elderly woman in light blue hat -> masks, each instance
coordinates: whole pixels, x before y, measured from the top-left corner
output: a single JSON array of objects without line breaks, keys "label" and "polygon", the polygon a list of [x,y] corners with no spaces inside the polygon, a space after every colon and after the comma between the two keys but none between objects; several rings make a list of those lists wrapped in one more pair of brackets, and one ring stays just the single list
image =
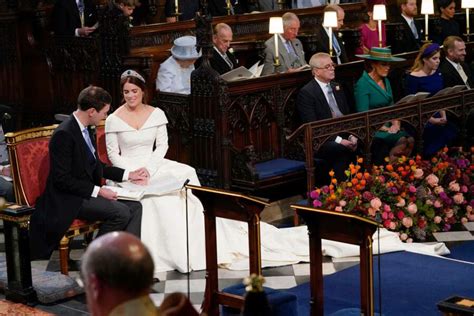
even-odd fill
[{"label": "elderly woman in light blue hat", "polygon": [[190,82],[191,72],[195,69],[194,66],[195,61],[201,56],[201,52],[198,52],[196,48],[196,38],[193,36],[184,36],[176,39],[172,48],[171,49],[171,56],[164,62],[160,66],[156,81],[156,89],[160,91],[184,94],[190,94]]},{"label": "elderly woman in light blue hat", "polygon": [[[384,47],[371,47],[369,54],[361,55],[355,55],[366,60],[366,69],[354,87],[354,91],[356,103],[356,111],[362,112],[383,107],[393,105],[393,99],[392,90],[387,76],[389,72],[391,63],[404,60],[405,59],[392,56],[390,48]],[[399,120],[392,120],[381,127],[379,131],[375,134],[375,138],[372,147],[372,154],[373,162],[377,164],[383,164],[386,156],[392,161],[403,155],[409,156],[413,148],[414,140],[410,135],[401,129],[401,124]]]}]

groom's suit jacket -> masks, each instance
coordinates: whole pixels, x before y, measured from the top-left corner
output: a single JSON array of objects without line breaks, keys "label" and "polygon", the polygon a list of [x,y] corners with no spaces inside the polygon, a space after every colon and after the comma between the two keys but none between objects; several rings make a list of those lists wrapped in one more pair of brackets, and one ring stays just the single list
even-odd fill
[{"label": "groom's suit jacket", "polygon": [[[291,56],[288,51],[280,37],[278,37],[278,44],[279,60],[281,65],[278,69],[279,72],[286,72],[290,68],[297,68],[307,64],[305,58],[305,54],[303,50],[303,45],[299,39],[295,39],[291,41],[293,47],[295,52],[295,56]],[[275,51],[275,38],[274,36],[265,42],[266,47],[265,50],[265,59],[264,66],[262,71],[262,75],[270,74],[275,73],[274,65]]]},{"label": "groom's suit jacket", "polygon": [[72,115],[62,123],[54,132],[49,144],[50,168],[45,190],[36,202],[36,209],[30,219],[30,238],[31,252],[33,259],[48,257],[79,213],[83,200],[90,198],[95,185],[100,186],[103,177],[116,181],[122,181],[124,170],[116,167],[108,167],[99,160],[92,159],[76,119]]}]

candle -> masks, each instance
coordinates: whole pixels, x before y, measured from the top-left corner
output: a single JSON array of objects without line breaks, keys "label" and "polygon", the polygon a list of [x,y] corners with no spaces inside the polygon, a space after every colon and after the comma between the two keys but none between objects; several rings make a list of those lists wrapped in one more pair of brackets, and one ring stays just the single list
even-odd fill
[{"label": "candle", "polygon": [[428,41],[428,16],[430,15],[426,14],[425,15],[425,40]]},{"label": "candle", "polygon": [[175,12],[178,13],[179,12],[178,5],[178,0],[175,0]]},{"label": "candle", "polygon": [[277,60],[279,58],[278,43],[278,34],[274,34],[275,50],[275,56]]},{"label": "candle", "polygon": [[379,47],[382,47],[382,21],[380,20],[378,20],[378,31],[379,43]]},{"label": "candle", "polygon": [[329,41],[329,52],[330,56],[333,56],[333,44],[332,40],[333,42],[332,35],[332,29],[330,26],[328,29],[329,33],[328,31]]},{"label": "candle", "polygon": [[465,32],[469,35],[470,30],[469,19],[469,8],[466,8],[466,31],[468,32]]}]

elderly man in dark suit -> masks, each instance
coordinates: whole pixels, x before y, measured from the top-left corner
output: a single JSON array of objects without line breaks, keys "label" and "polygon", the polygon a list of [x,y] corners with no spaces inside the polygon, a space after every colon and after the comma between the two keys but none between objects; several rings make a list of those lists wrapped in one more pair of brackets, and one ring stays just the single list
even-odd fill
[{"label": "elderly man in dark suit", "polygon": [[277,72],[291,72],[298,71],[300,67],[307,65],[302,44],[300,40],[296,38],[300,27],[300,22],[298,17],[292,12],[288,12],[282,15],[283,23],[283,33],[277,37],[280,66],[275,67],[275,37],[273,36],[265,42],[265,57],[264,66],[262,71],[262,75],[271,74]]},{"label": "elderly man in dark suit", "polygon": [[140,169],[133,171],[124,170],[119,168],[106,166],[98,158],[87,127],[91,125],[97,125],[101,120],[105,119],[110,108],[111,98],[109,93],[102,88],[91,86],[80,92],[78,99],[78,109],[55,130],[49,144],[50,168],[45,190],[36,202],[36,209],[31,218],[30,227],[30,238],[32,259],[48,259],[54,249],[75,218],[90,221],[102,221],[98,235],[102,235],[108,232],[120,230],[125,230],[139,237],[140,233],[142,208],[140,202],[118,202],[116,193],[100,185],[103,177],[119,182],[126,180],[139,181],[148,178],[146,170]]},{"label": "elderly man in dark suit", "polygon": [[52,25],[55,36],[87,36],[96,30],[97,15],[94,1],[90,0],[59,0],[55,2],[52,15]]},{"label": "elderly man in dark suit", "polygon": [[[345,16],[345,12],[340,6],[336,5],[328,5],[324,10],[324,12],[336,11],[337,17],[338,24],[337,28],[333,28],[333,34],[332,32],[333,42],[333,55],[338,64],[349,62],[346,52],[344,44],[342,40],[336,36],[337,32],[343,25]],[[329,53],[329,40],[328,31],[320,24],[316,29],[316,35],[318,39],[317,44],[316,51]]]},{"label": "elderly man in dark suit", "polygon": [[[296,106],[301,122],[304,123],[343,116],[349,113],[349,108],[343,91],[340,85],[334,82],[335,74],[335,66],[329,54],[325,53],[317,53],[310,58],[310,64],[314,78],[299,91],[296,102]],[[352,135],[339,135],[324,144],[316,155],[316,158],[321,158],[325,160],[335,172],[336,178],[340,180],[345,178],[344,172],[347,168],[350,162],[354,159],[358,141],[356,137]]]},{"label": "elderly man in dark suit", "polygon": [[418,15],[417,8],[417,4],[416,0],[398,0],[397,4],[400,8],[402,14],[396,18],[394,22],[400,23],[402,29],[398,37],[392,38],[391,42],[392,52],[395,54],[414,51],[418,51],[421,46],[422,40],[423,40],[421,26],[413,19]]},{"label": "elderly man in dark suit", "polygon": [[443,49],[445,53],[445,58],[443,58],[440,64],[439,69],[442,75],[445,86],[449,87],[457,85],[465,85],[469,88],[473,87],[471,72],[468,65],[465,62],[466,50],[466,46],[463,40],[457,36],[448,36],[443,43]]}]

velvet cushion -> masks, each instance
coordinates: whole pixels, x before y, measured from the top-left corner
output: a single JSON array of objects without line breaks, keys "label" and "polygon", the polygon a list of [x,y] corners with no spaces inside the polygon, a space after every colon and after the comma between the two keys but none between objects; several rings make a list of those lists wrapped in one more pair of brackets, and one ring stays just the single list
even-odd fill
[{"label": "velvet cushion", "polygon": [[34,206],[37,198],[44,190],[49,172],[49,151],[48,147],[49,143],[49,139],[40,139],[36,140],[26,141],[17,145],[16,144],[16,149],[18,166],[18,170],[21,170],[20,175],[20,181],[25,195],[26,201],[29,206]]},{"label": "velvet cushion", "polygon": [[281,158],[279,158],[255,164],[256,173],[260,179],[264,179],[289,173],[305,169],[305,162],[303,161],[292,160]]},{"label": "velvet cushion", "polygon": [[[269,288],[264,287],[264,290],[267,295],[267,297],[271,310],[273,316],[298,316],[297,303],[297,296],[291,293],[281,290],[277,290]],[[223,292],[236,295],[243,296],[245,292],[245,284],[237,284],[223,289]],[[226,307],[222,307],[222,315],[226,316],[235,315],[240,315],[240,311]]]}]

